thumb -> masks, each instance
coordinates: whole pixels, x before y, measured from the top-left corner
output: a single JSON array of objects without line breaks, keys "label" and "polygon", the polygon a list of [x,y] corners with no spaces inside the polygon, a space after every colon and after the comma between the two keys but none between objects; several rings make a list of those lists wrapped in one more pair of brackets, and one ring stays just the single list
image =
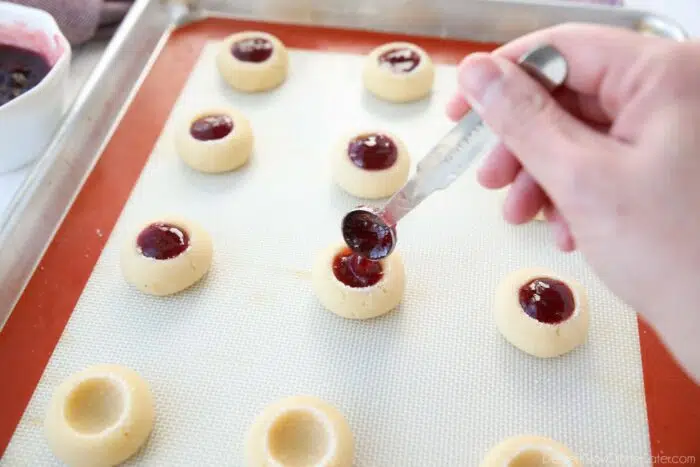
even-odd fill
[{"label": "thumb", "polygon": [[571,190],[573,181],[570,177],[576,177],[575,185],[579,185],[589,169],[596,169],[596,159],[610,150],[609,138],[587,126],[562,108],[548,91],[517,65],[505,59],[485,54],[473,54],[465,59],[459,68],[459,82],[461,91],[472,107],[532,176],[553,198],[558,198]]}]

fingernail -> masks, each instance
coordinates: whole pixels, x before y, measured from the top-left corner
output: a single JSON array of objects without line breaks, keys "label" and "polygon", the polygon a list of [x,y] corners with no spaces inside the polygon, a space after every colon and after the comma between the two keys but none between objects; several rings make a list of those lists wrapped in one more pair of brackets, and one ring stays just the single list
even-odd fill
[{"label": "fingernail", "polygon": [[486,105],[490,95],[500,82],[503,74],[500,68],[490,56],[485,54],[480,54],[469,57],[463,64],[459,72],[459,80],[462,90],[472,107],[479,111]]}]

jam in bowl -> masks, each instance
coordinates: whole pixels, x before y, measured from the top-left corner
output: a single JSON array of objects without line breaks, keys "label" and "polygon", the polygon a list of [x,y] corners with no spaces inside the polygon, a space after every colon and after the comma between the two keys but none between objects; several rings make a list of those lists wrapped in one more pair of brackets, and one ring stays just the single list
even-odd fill
[{"label": "jam in bowl", "polygon": [[71,51],[70,45],[51,15],[41,10],[12,3],[0,2],[0,173],[12,171],[25,166],[44,154],[64,115],[66,101],[65,96],[68,80]]}]

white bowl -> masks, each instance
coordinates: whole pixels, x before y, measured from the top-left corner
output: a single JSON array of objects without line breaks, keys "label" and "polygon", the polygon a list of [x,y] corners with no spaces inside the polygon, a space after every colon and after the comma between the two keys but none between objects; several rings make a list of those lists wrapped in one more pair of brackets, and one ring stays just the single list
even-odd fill
[{"label": "white bowl", "polygon": [[6,2],[0,1],[0,44],[24,48],[41,53],[52,67],[48,74],[37,86],[0,107],[0,173],[12,171],[21,168],[41,156],[55,133],[64,113],[66,92],[72,48],[51,15],[41,10]]}]

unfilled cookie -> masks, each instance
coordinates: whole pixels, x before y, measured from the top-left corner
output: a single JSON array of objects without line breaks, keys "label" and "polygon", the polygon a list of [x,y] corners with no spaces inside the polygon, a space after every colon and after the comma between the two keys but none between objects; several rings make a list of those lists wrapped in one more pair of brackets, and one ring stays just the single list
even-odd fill
[{"label": "unfilled cookie", "polygon": [[430,94],[434,81],[434,66],[430,57],[423,49],[414,44],[406,42],[393,42],[382,45],[371,51],[366,60],[363,72],[363,80],[365,88],[378,98],[395,103],[402,103],[420,100]]},{"label": "unfilled cookie", "polygon": [[177,217],[164,217],[149,222],[140,227],[124,241],[121,252],[121,268],[126,281],[144,293],[159,296],[174,294],[191,286],[200,280],[210,269],[213,253],[213,247],[210,235],[195,222]]},{"label": "unfilled cookie", "polygon": [[276,37],[268,33],[257,31],[244,31],[230,36],[223,41],[216,58],[216,62],[218,70],[223,79],[234,89],[245,92],[261,92],[270,90],[279,86],[286,80],[288,69],[288,53],[283,43]]},{"label": "unfilled cookie", "polygon": [[586,293],[582,286],[572,279],[562,277],[544,268],[526,268],[514,272],[505,277],[497,287],[495,295],[495,318],[498,329],[509,342],[524,352],[536,357],[545,358],[560,356],[580,346],[586,341],[589,327],[589,307]]},{"label": "unfilled cookie", "polygon": [[507,438],[492,448],[481,462],[480,467],[582,467],[581,462],[570,449],[561,443],[549,438],[541,436],[524,435]]},{"label": "unfilled cookie", "polygon": [[246,455],[246,466],[251,467],[285,466],[290,467],[349,467],[353,466],[354,450],[354,441],[351,429],[343,414],[334,407],[321,399],[309,396],[293,396],[278,401],[265,408],[254,421],[247,434],[245,447]]},{"label": "unfilled cookie", "polygon": [[95,365],[72,375],[57,387],[53,394],[45,420],[45,434],[49,445],[55,456],[70,467],[105,467],[120,464],[135,454],[146,441],[153,428],[154,420],[154,405],[149,385],[134,370],[116,365]]},{"label": "unfilled cookie", "polygon": [[405,184],[408,178],[410,169],[410,158],[407,148],[398,136],[385,131],[362,131],[343,137],[336,146],[332,155],[332,172],[334,181],[341,189],[354,196],[365,199],[377,199],[391,196]]},{"label": "unfilled cookie", "polygon": [[400,254],[396,251],[384,259],[377,261],[366,259],[354,254],[343,244],[334,244],[319,252],[312,267],[312,285],[317,298],[326,309],[344,318],[363,320],[377,317],[387,313],[396,308],[402,300],[405,287],[405,276],[404,265]]},{"label": "unfilled cookie", "polygon": [[218,173],[232,171],[244,165],[248,160],[252,152],[254,141],[252,129],[248,120],[242,113],[234,109],[226,107],[202,109],[183,119],[178,128],[175,137],[176,149],[183,161],[195,170],[206,173]]}]

